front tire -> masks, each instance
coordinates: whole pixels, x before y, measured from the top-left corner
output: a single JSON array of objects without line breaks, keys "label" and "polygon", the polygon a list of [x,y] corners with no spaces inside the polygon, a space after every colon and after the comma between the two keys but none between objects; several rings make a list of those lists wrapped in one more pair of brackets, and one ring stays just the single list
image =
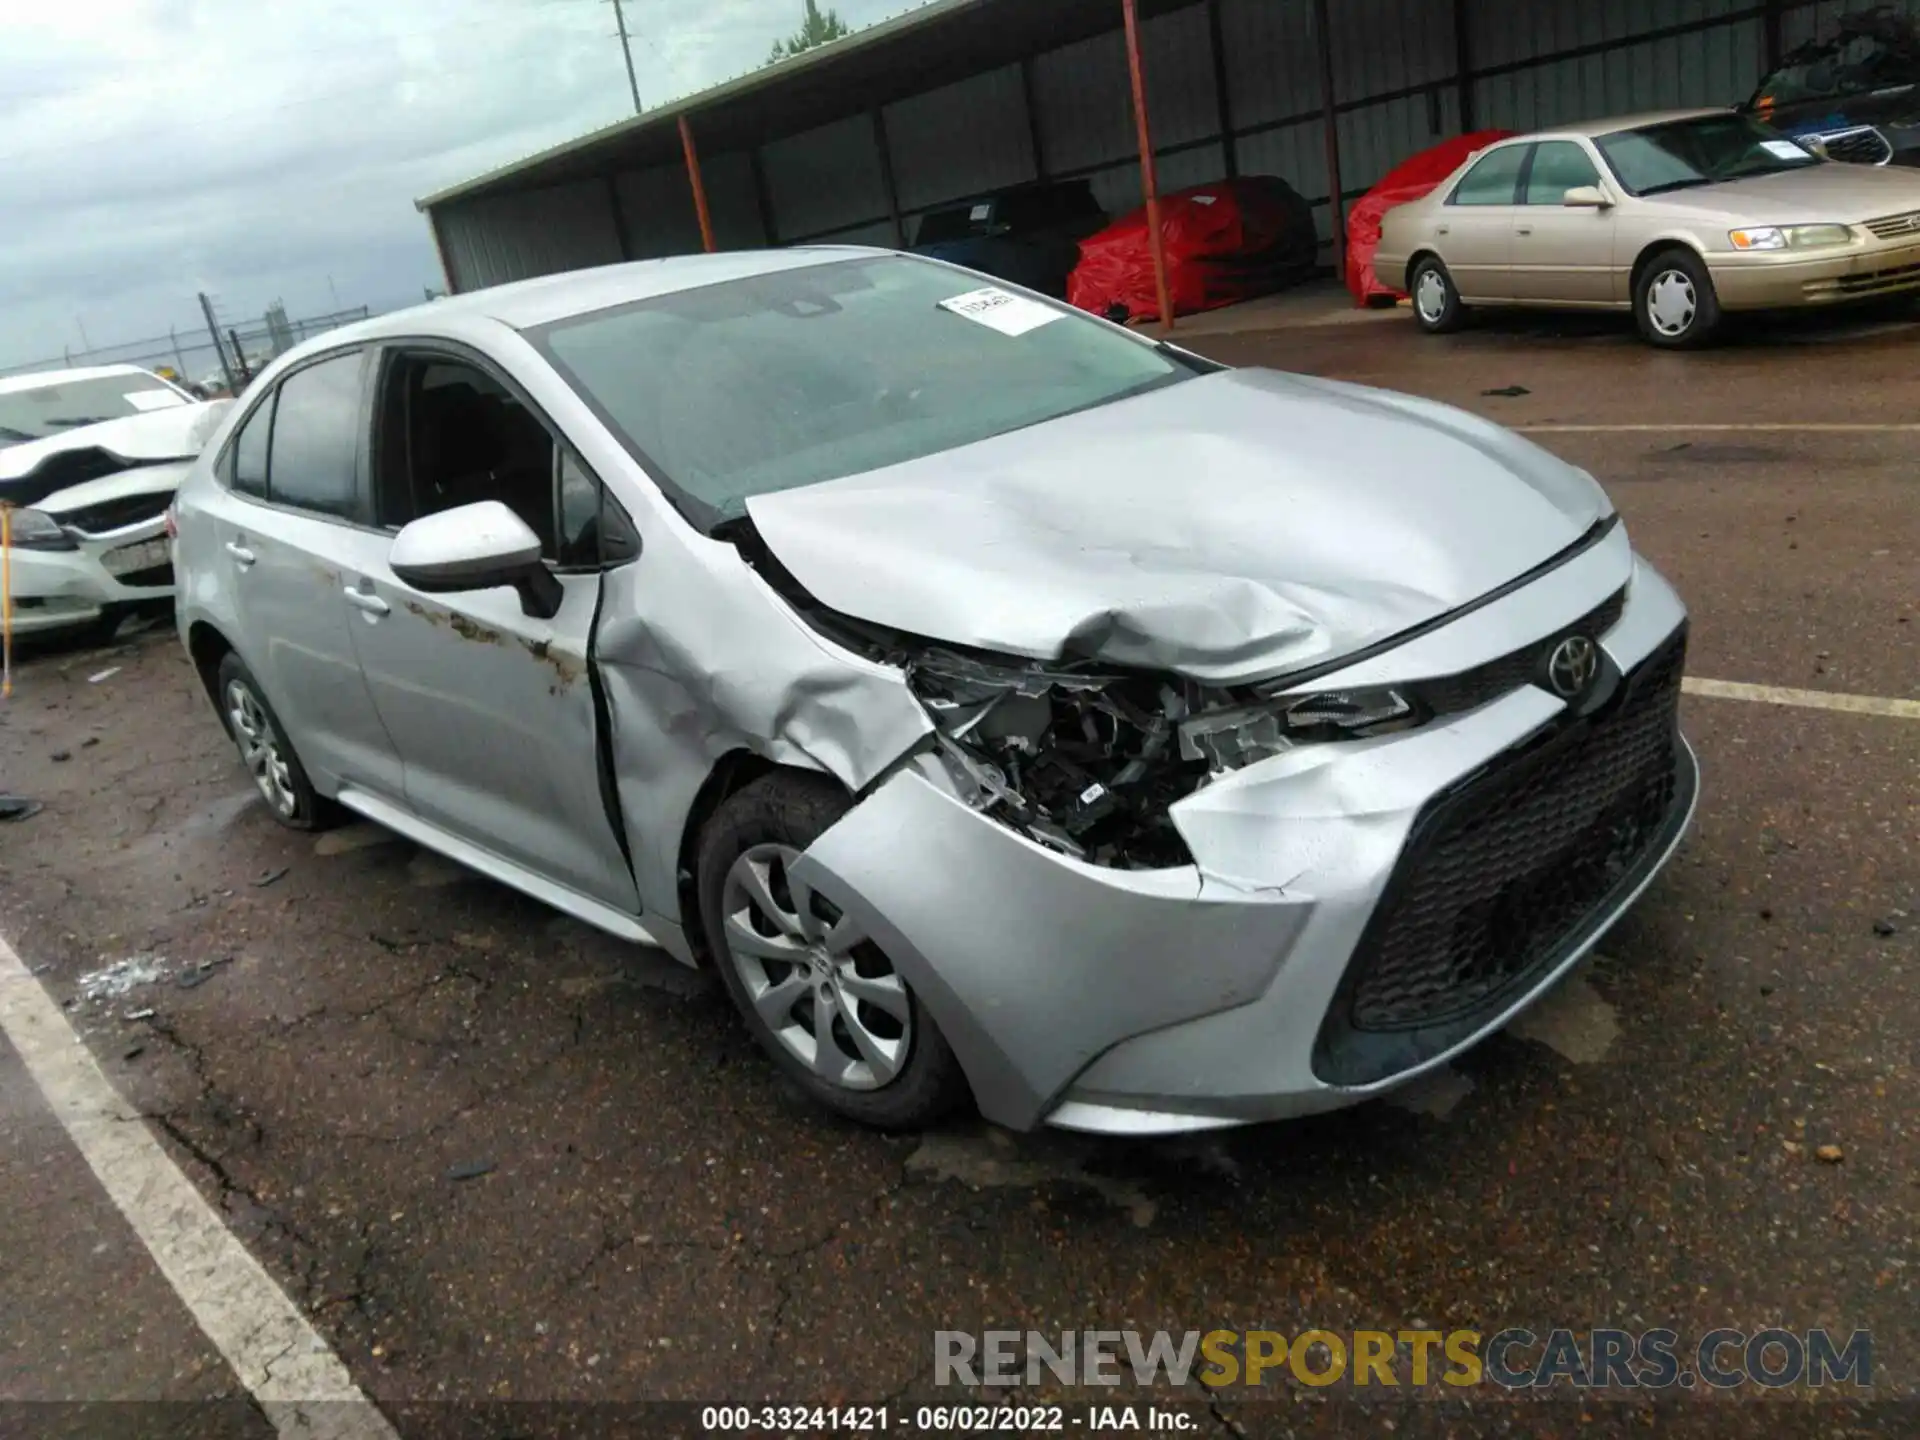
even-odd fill
[{"label": "front tire", "polygon": [[1642,270],[1635,287],[1634,306],[1636,322],[1643,339],[1656,346],[1675,349],[1699,348],[1711,342],[1720,328],[1722,315],[1710,274],[1701,258],[1691,250],[1676,248],[1657,254]]},{"label": "front tire", "polygon": [[827,778],[777,772],[753,781],[725,800],[703,828],[695,867],[699,912],[716,968],[746,1026],[783,1072],[818,1103],[849,1119],[884,1130],[922,1129],[948,1114],[968,1096],[964,1074],[940,1030],[883,951],[829,900],[792,879],[788,867],[849,808],[844,792]]},{"label": "front tire", "polygon": [[1444,263],[1435,256],[1426,256],[1417,263],[1410,277],[1409,287],[1414,315],[1421,328],[1429,334],[1445,334],[1458,330],[1464,323],[1468,312]]},{"label": "front tire", "polygon": [[274,818],[288,828],[305,832],[325,828],[339,817],[337,807],[314,789],[290,741],[255,679],[236,653],[230,652],[222,659],[215,680],[221,715],[241,757]]}]

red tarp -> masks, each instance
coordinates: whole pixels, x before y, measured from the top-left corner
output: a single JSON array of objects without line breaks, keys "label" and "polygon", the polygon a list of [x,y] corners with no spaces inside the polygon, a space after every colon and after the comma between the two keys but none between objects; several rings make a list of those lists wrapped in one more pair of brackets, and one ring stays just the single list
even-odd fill
[{"label": "red tarp", "polygon": [[[1284,287],[1308,273],[1315,264],[1317,244],[1310,207],[1290,186],[1278,177],[1256,176],[1191,188],[1161,198],[1160,208],[1170,296],[1176,315],[1216,308]],[[1068,298],[1073,305],[1099,315],[1138,320],[1160,318],[1144,207],[1080,242],[1081,258],[1069,281]]]},{"label": "red tarp", "polygon": [[1365,305],[1372,297],[1400,298],[1406,293],[1395,285],[1382,282],[1373,270],[1372,262],[1382,234],[1382,219],[1388,210],[1428,195],[1475,151],[1516,133],[1503,130],[1485,130],[1457,137],[1413,156],[1380,180],[1348,213],[1345,282],[1359,304]]}]

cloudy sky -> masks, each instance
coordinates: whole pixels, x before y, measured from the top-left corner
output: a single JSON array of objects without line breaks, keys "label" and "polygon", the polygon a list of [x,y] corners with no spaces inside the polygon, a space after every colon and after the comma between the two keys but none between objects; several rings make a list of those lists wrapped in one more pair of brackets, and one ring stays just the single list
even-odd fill
[{"label": "cloudy sky", "polygon": [[[626,116],[632,106],[608,0],[0,0],[0,211],[0,368],[61,357],[63,350],[203,330],[195,292],[212,293],[224,321],[256,320],[276,298],[296,317],[364,303],[379,309],[417,300],[440,277],[415,197]],[[625,0],[642,98],[650,106],[752,69],[799,22],[803,0]],[[856,28],[912,7],[915,0],[834,0],[840,16]]]}]

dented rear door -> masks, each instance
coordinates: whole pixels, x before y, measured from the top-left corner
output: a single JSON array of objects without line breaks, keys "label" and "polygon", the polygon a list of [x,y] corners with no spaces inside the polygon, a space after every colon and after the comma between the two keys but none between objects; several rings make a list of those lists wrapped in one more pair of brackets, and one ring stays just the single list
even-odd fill
[{"label": "dented rear door", "polygon": [[360,663],[380,716],[404,763],[407,804],[417,815],[517,865],[630,915],[640,911],[633,879],[603,798],[596,742],[596,709],[587,656],[602,580],[598,573],[564,574],[562,608],[549,620],[526,615],[514,590],[504,588],[436,597],[401,583],[382,559],[359,576],[364,595],[353,628]]}]

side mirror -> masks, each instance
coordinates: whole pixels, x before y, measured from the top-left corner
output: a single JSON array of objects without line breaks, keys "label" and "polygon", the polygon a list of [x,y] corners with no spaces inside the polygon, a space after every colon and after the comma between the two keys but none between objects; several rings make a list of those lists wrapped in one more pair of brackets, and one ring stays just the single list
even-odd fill
[{"label": "side mirror", "polygon": [[511,586],[519,592],[524,613],[544,619],[557,614],[564,593],[560,583],[541,560],[541,544],[537,535],[509,507],[497,501],[482,501],[426,516],[405,526],[393,541],[388,565],[402,582],[425,593],[455,593]]},{"label": "side mirror", "polygon": [[1563,196],[1563,205],[1572,208],[1585,208],[1604,209],[1612,207],[1613,202],[1602,189],[1596,186],[1579,186],[1568,189]]}]

